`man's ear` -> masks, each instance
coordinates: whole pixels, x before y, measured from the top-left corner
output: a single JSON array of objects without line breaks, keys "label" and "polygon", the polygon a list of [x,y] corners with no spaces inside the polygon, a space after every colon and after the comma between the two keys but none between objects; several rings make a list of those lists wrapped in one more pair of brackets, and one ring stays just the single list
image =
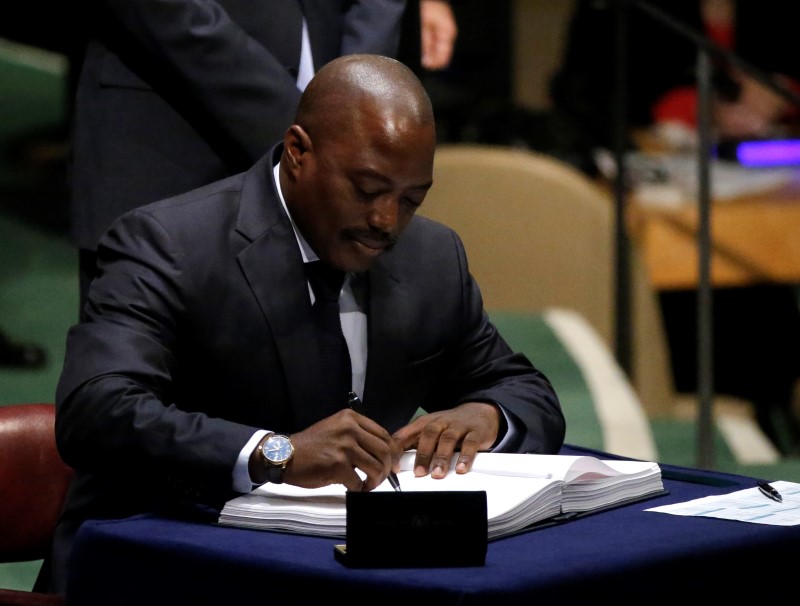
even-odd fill
[{"label": "man's ear", "polygon": [[303,128],[299,125],[293,123],[286,132],[284,138],[284,151],[289,163],[289,169],[293,171],[300,167],[303,162],[303,156],[307,153],[311,151],[312,147],[311,139]]}]

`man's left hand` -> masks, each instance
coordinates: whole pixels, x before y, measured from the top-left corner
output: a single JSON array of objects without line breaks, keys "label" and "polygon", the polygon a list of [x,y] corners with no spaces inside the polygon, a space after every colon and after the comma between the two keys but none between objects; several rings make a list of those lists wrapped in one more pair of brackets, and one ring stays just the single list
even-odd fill
[{"label": "man's left hand", "polygon": [[456,466],[456,473],[465,473],[471,469],[475,454],[481,450],[488,450],[495,443],[500,426],[501,412],[496,405],[480,402],[468,402],[449,410],[432,413],[420,416],[394,434],[393,438],[402,444],[403,449],[417,448],[414,470],[416,476],[423,476],[430,473],[433,478],[443,478],[449,470],[453,454],[456,450],[460,451]]}]

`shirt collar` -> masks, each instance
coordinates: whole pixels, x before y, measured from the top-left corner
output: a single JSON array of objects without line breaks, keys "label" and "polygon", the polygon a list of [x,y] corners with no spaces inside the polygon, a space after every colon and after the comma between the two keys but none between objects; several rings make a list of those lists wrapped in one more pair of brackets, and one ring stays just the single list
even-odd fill
[{"label": "shirt collar", "polygon": [[273,168],[273,177],[280,200],[284,210],[290,220],[303,260],[306,263],[319,260],[318,254],[316,254],[298,229],[287,207],[281,188],[279,176],[280,162],[277,162]]}]

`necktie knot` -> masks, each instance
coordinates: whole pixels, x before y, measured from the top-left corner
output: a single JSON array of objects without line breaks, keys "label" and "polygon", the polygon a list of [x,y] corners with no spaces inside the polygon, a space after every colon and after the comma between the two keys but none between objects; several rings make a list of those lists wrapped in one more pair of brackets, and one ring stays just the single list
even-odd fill
[{"label": "necktie knot", "polygon": [[317,261],[306,264],[307,275],[315,296],[318,299],[328,301],[338,301],[339,296],[343,283],[345,275],[344,271],[338,270],[320,261]]}]

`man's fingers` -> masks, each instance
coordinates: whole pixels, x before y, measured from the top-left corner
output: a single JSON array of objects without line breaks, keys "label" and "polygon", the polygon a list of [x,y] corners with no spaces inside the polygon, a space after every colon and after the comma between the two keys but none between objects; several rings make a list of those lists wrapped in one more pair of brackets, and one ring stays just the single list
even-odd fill
[{"label": "man's fingers", "polygon": [[399,444],[402,450],[406,450],[417,447],[418,443],[419,432],[426,422],[423,419],[428,415],[422,415],[424,416],[418,417],[405,426],[397,430],[393,435],[394,440]]},{"label": "man's fingers", "polygon": [[353,468],[352,476],[343,483],[345,487],[348,491],[361,492],[364,488],[365,483]]},{"label": "man's fingers", "polygon": [[473,431],[468,433],[461,442],[459,455],[456,462],[456,473],[467,473],[472,467],[475,456],[480,450],[480,444],[477,433]]},{"label": "man's fingers", "polygon": [[459,456],[456,463],[456,473],[465,473],[470,470],[473,462],[474,458],[469,456],[462,453]]},{"label": "man's fingers", "polygon": [[364,491],[371,491],[384,481],[398,460],[402,452],[394,438],[381,428],[379,435],[364,431],[358,433],[357,440],[357,450],[351,454],[351,462],[366,476],[360,489]]}]

